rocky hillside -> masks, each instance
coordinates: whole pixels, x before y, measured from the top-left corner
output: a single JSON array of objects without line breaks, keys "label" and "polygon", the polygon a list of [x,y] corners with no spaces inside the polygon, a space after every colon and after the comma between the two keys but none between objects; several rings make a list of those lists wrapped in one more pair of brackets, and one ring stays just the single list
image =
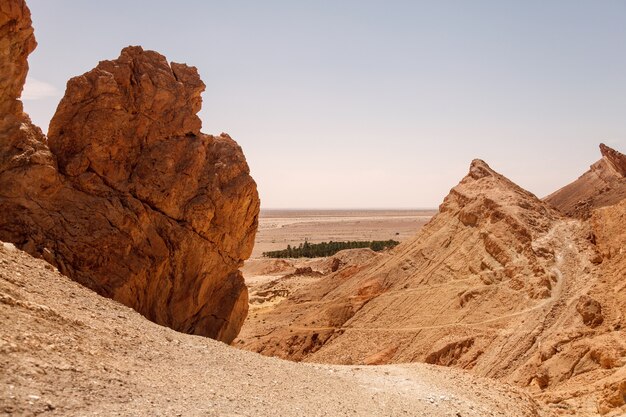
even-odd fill
[{"label": "rocky hillside", "polygon": [[595,208],[612,205],[626,198],[626,155],[603,144],[599,144],[602,158],[591,166],[589,170],[573,182],[544,198],[547,202],[567,215],[587,219]]},{"label": "rocky hillside", "polygon": [[48,138],[30,122],[19,99],[28,69],[27,56],[36,47],[29,11],[23,0],[4,0],[0,6],[0,90],[0,112],[0,238],[58,267],[62,273],[102,294],[132,307],[151,320],[183,332],[207,336],[229,342],[236,336],[247,313],[247,290],[238,269],[251,252],[257,225],[259,199],[241,148],[227,135],[213,136],[200,133],[201,123],[198,117],[204,85],[194,67],[169,62],[160,54],[137,47],[126,47],[117,60],[100,62],[96,68],[69,81],[66,92],[51,122]]},{"label": "rocky hillside", "polygon": [[489,168],[483,161],[475,160],[471,165],[469,173],[446,197],[437,215],[411,240],[400,245],[390,254],[348,270],[341,270],[292,295],[275,308],[246,325],[243,347],[265,354],[295,360],[349,364],[368,364],[422,362],[461,368],[526,387],[539,398],[577,415],[624,412],[626,353],[624,270],[624,203],[594,211],[591,223],[566,216]]},{"label": "rocky hillside", "polygon": [[347,367],[293,363],[238,350],[206,338],[183,334],[149,322],[132,310],[114,301],[102,297],[64,277],[48,264],[0,242],[0,349],[0,416],[83,416],[87,415],[126,416],[363,416],[398,416],[402,415],[504,417],[548,417],[554,415],[517,388],[455,370],[420,364],[373,367]]}]

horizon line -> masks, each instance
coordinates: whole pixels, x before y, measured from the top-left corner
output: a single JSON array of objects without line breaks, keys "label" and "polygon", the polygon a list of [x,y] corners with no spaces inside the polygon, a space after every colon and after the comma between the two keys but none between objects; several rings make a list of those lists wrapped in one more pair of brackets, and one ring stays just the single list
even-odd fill
[{"label": "horizon line", "polygon": [[438,210],[438,207],[346,207],[326,207],[322,208],[318,207],[261,207],[260,210],[283,210],[287,211],[306,210],[337,210],[335,211],[344,210],[346,211],[351,210],[358,210],[381,211],[413,211]]}]

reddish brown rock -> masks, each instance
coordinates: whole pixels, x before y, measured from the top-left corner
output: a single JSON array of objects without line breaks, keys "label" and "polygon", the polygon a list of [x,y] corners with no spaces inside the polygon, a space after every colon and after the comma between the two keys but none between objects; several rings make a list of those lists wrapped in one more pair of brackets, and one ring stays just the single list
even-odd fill
[{"label": "reddish brown rock", "polygon": [[4,52],[0,58],[0,98],[0,114],[4,123],[8,122],[7,117],[20,117],[22,112],[22,104],[19,99],[24,85],[28,70],[27,58],[37,45],[34,37],[30,13],[23,0],[13,0],[11,1],[3,1],[0,5],[0,50]]},{"label": "reddish brown rock", "polygon": [[606,386],[602,393],[602,398],[598,401],[597,408],[599,414],[604,415],[609,413],[619,407],[626,405],[626,379],[620,381]]},{"label": "reddish brown rock", "polygon": [[618,151],[613,149],[609,147],[604,144],[600,144],[600,150],[602,155],[614,170],[623,177],[626,177],[626,156]]},{"label": "reddish brown rock", "polygon": [[28,70],[27,56],[36,48],[36,43],[31,22],[30,12],[23,0],[13,0],[0,2],[0,157],[0,173],[5,173],[15,168],[18,169],[26,162],[32,165],[38,164],[47,165],[53,164],[53,159],[45,144],[45,138],[40,129],[31,124],[30,119],[23,112],[22,103],[19,99],[24,85]]},{"label": "reddish brown rock", "polygon": [[577,303],[576,308],[578,312],[581,316],[584,323],[591,327],[596,327],[603,323],[602,309],[600,303],[596,300],[586,295],[582,295],[579,299]]},{"label": "reddish brown rock", "polygon": [[65,274],[104,295],[131,306],[151,320],[180,331],[207,336],[229,342],[236,336],[247,313],[247,290],[238,269],[251,252],[256,231],[259,203],[256,187],[240,147],[228,135],[212,136],[200,133],[201,124],[197,114],[201,105],[200,95],[204,88],[195,68],[168,62],[162,55],[136,47],[125,48],[118,60],[101,62],[94,70],[72,79],[51,123],[48,148],[45,137],[22,112],[19,97],[27,71],[27,56],[35,46],[28,10],[22,1],[11,0],[0,5],[1,46],[7,53],[0,56],[3,119],[0,132],[0,238],[54,264]]},{"label": "reddish brown rock", "polygon": [[[129,188],[128,183],[132,181],[141,182],[141,178],[131,178],[137,161],[145,154],[145,150],[163,142],[169,146],[171,138],[200,136],[201,121],[196,114],[201,108],[201,93],[206,89],[195,68],[180,64],[169,64],[165,57],[153,51],[145,51],[139,46],[124,48],[116,61],[101,61],[95,69],[69,80],[65,96],[61,101],[51,122],[48,136],[51,150],[57,157],[60,171],[74,178],[86,171],[94,172],[115,188]],[[177,158],[161,155],[171,164]]]},{"label": "reddish brown rock", "polygon": [[[43,195],[58,189],[61,184],[54,165],[54,158],[46,145],[46,139],[40,129],[32,124],[28,116],[24,113],[20,97],[28,71],[27,56],[37,47],[32,26],[30,12],[23,0],[11,0],[0,2],[0,181],[0,195],[2,207],[20,196],[31,194]],[[19,222],[28,223],[28,220],[21,218],[21,211],[2,211],[0,222],[4,224],[5,217],[15,216],[15,227],[20,228]],[[41,180],[36,184],[24,180],[27,171],[29,175],[37,176]]]}]

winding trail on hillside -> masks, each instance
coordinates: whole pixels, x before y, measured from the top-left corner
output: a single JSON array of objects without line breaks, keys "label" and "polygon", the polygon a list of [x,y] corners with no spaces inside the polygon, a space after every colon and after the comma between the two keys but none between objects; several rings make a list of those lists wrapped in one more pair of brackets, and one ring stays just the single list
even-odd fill
[{"label": "winding trail on hillside", "polygon": [[[554,307],[562,298],[565,275],[563,269],[570,270],[575,266],[566,265],[566,262],[577,262],[578,252],[574,253],[575,247],[569,240],[572,235],[571,227],[580,227],[580,222],[573,220],[564,220],[558,222],[543,236],[537,239],[534,244],[538,246],[549,244],[555,248],[555,263],[551,270],[557,278],[553,285],[550,297],[540,301],[536,305],[514,312],[496,317],[469,323],[457,322],[423,326],[401,327],[367,327],[343,326],[290,326],[294,331],[301,332],[344,331],[373,332],[418,332],[423,330],[459,327],[475,327],[524,315],[549,307]],[[434,288],[456,285],[458,282],[473,279],[468,278],[434,285],[424,285],[424,288],[413,288],[397,290],[382,293],[377,297],[392,297],[399,294],[430,291]],[[332,305],[333,301],[328,302],[321,301],[300,303],[297,306],[312,304],[325,304]],[[528,333],[527,329],[522,331],[509,333]],[[501,285],[507,282],[506,280],[495,285]]]}]

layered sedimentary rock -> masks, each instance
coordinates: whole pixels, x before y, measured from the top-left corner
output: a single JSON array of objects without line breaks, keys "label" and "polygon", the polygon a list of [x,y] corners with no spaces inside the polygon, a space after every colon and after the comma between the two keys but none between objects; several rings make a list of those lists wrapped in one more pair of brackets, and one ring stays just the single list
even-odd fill
[{"label": "layered sedimentary rock", "polygon": [[[271,346],[279,336],[280,329],[252,348],[265,353],[276,354],[294,359],[330,360],[341,363],[359,363],[367,360],[370,355],[389,348],[396,349],[391,362],[424,360],[434,352],[431,348],[434,341],[458,338],[468,347],[467,361],[473,362],[478,356],[469,350],[481,350],[473,336],[468,336],[467,323],[479,322],[500,316],[506,316],[544,304],[553,297],[559,278],[553,269],[554,255],[549,248],[533,247],[533,241],[551,232],[561,214],[492,170],[483,161],[474,160],[468,175],[453,189],[440,207],[440,211],[413,239],[398,246],[391,255],[382,257],[349,272],[342,271],[321,281],[318,286],[302,292],[292,301],[294,310],[300,301],[313,302],[298,319],[298,327],[285,330],[291,334],[279,348]],[[306,339],[311,332],[317,333],[314,345],[301,340],[299,330]],[[432,332],[432,337],[414,339],[414,333]],[[486,323],[483,337],[490,339],[490,326]],[[350,343],[352,338],[355,346],[341,351]],[[447,340],[446,347],[458,341]],[[282,308],[289,309],[289,303],[283,303]],[[463,361],[459,354],[453,361]]]},{"label": "layered sedimentary rock", "polygon": [[603,144],[599,144],[602,158],[591,166],[589,170],[576,180],[546,197],[547,202],[567,215],[585,219],[590,217],[594,209],[615,204],[626,197],[626,155]]},{"label": "layered sedimentary rock", "polygon": [[258,316],[256,334],[246,339],[244,347],[261,353],[296,360],[350,364],[424,362],[467,369],[479,375],[494,377],[529,388],[539,397],[573,410],[578,407],[592,413],[599,409],[605,412],[621,406],[618,402],[625,370],[626,338],[623,310],[626,300],[623,278],[623,233],[617,233],[621,207],[607,207],[594,214],[594,225],[567,217],[491,169],[483,161],[475,160],[471,165],[469,173],[446,197],[437,215],[411,240],[403,243],[388,254],[349,270],[342,270],[291,296],[270,313]]},{"label": "layered sedimentary rock", "polygon": [[256,231],[259,203],[256,187],[240,147],[228,135],[212,136],[200,133],[201,123],[196,114],[200,109],[204,86],[195,68],[169,62],[160,54],[137,47],[126,47],[117,60],[102,62],[93,70],[69,81],[66,92],[51,123],[48,140],[23,114],[19,98],[27,70],[27,56],[35,46],[28,9],[21,0],[2,2],[0,19],[3,53],[0,59],[3,95],[0,104],[3,114],[0,141],[0,237],[57,266],[62,273],[106,296],[131,306],[151,320],[180,331],[207,336],[229,342],[236,336],[247,313],[247,291],[238,268],[251,252]]}]

